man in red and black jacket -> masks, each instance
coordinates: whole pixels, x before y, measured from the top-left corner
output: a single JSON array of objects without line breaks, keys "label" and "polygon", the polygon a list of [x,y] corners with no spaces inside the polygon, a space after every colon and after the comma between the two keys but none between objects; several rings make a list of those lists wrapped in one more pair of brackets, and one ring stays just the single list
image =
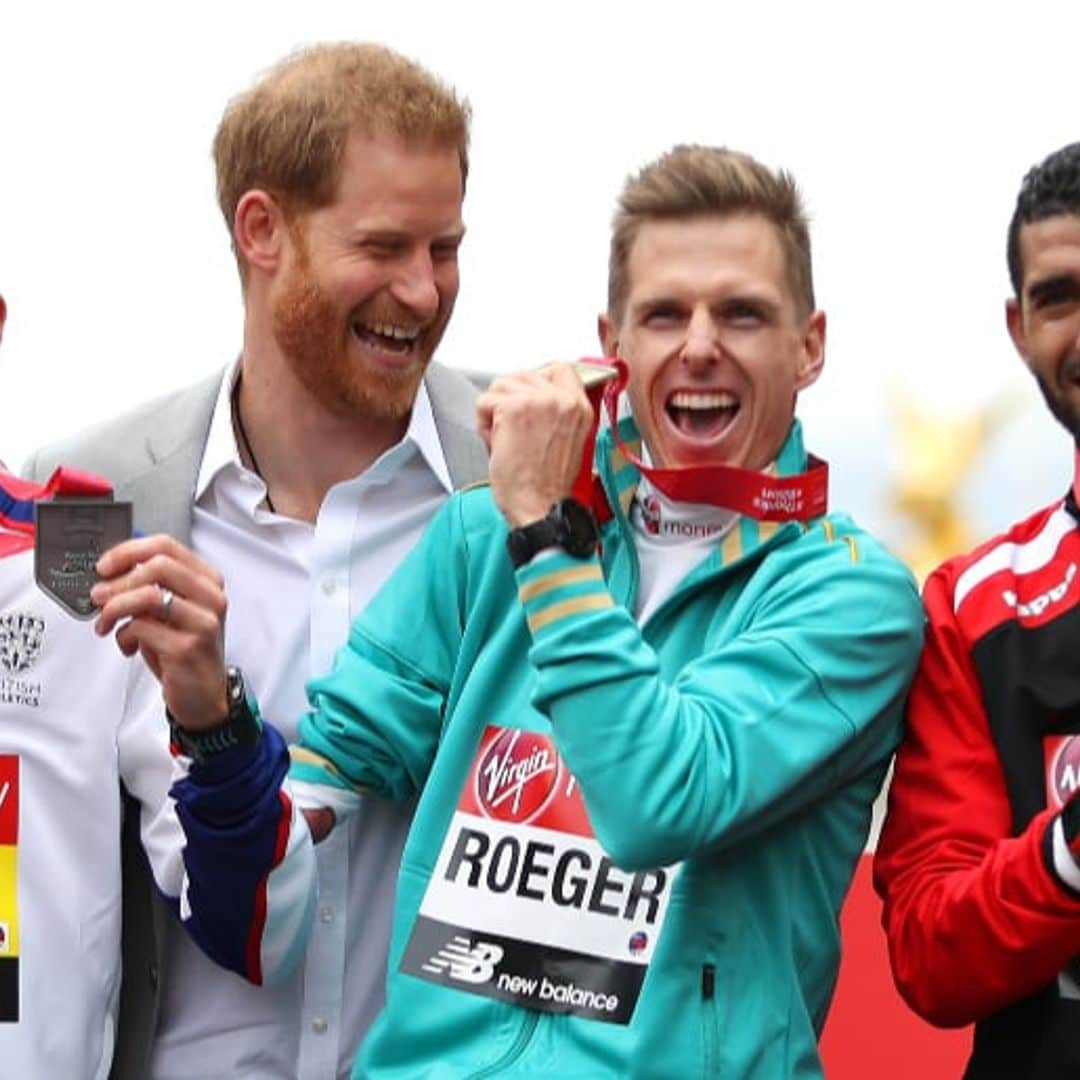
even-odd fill
[{"label": "man in red and black jacket", "polygon": [[[894,976],[903,997],[921,1016],[943,1027],[976,1023],[973,1053],[964,1077],[1043,1080],[1080,1076],[1080,801],[1075,795],[1080,779],[1080,448],[1076,474],[1068,495],[975,550],[945,563],[926,582],[927,638],[909,707],[907,736],[898,754],[886,822],[874,862]],[[1008,263],[1015,295],[1006,303],[1009,333],[1054,414],[1080,444],[1080,148],[1079,142],[1053,154],[1025,176],[1008,233]]]}]

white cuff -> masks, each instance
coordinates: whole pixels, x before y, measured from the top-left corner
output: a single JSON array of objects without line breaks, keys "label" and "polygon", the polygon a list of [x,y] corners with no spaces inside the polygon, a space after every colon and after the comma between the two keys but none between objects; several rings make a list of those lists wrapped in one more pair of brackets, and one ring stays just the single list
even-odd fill
[{"label": "white cuff", "polygon": [[295,805],[299,810],[328,808],[333,811],[338,823],[358,810],[362,802],[361,795],[328,785],[312,784],[289,777],[287,784]]},{"label": "white cuff", "polygon": [[1052,827],[1052,848],[1054,869],[1060,879],[1073,890],[1080,892],[1080,867],[1065,841],[1062,819],[1058,816],[1055,820]]}]

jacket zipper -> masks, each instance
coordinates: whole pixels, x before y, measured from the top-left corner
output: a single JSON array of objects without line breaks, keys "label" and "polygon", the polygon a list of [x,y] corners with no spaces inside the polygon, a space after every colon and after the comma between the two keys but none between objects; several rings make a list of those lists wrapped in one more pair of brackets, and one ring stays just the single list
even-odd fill
[{"label": "jacket zipper", "polygon": [[716,1065],[715,1057],[716,1049],[715,965],[707,963],[702,966],[701,977],[702,1015],[705,1069],[704,1076],[707,1080],[715,1075]]},{"label": "jacket zipper", "polygon": [[532,1010],[525,1010],[525,1015],[518,1033],[513,1042],[501,1058],[492,1064],[474,1073],[470,1074],[467,1080],[480,1080],[497,1074],[505,1069],[521,1056],[530,1041],[539,1020],[539,1012]]}]

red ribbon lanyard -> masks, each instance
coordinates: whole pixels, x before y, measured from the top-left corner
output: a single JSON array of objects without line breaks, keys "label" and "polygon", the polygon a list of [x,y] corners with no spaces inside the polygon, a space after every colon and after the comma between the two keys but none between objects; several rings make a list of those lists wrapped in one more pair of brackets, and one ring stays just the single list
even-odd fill
[{"label": "red ribbon lanyard", "polygon": [[11,512],[16,509],[6,499],[0,513],[0,558],[15,554],[34,547],[35,521],[28,508],[30,503],[49,500],[56,496],[88,496],[111,497],[112,487],[108,482],[88,473],[64,467],[55,470],[44,486],[17,477],[0,468],[0,488],[9,499],[22,504],[21,512]]},{"label": "red ribbon lanyard", "polygon": [[55,496],[94,497],[109,497],[113,491],[111,483],[93,474],[65,466],[57,467],[44,485],[25,480],[6,472],[0,472],[2,486],[13,498],[29,501],[40,501],[50,499]]},{"label": "red ribbon lanyard", "polygon": [[630,450],[620,435],[617,419],[617,399],[627,384],[629,372],[625,361],[617,358],[613,360],[586,359],[578,362],[588,367],[602,365],[615,368],[617,376],[586,387],[597,420],[587,442],[587,453],[573,491],[574,497],[592,506],[599,522],[611,519],[612,512],[598,477],[591,476],[591,465],[601,405],[605,408],[616,447],[656,488],[675,501],[709,504],[729,509],[757,520],[780,522],[812,519],[825,513],[827,508],[828,464],[821,459],[808,454],[809,468],[803,473],[781,477],[725,465],[712,465],[657,468],[648,466]]}]

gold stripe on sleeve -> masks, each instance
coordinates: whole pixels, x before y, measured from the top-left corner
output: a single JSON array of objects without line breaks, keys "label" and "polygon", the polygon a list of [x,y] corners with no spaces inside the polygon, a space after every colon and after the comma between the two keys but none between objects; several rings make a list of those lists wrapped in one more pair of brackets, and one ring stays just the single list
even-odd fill
[{"label": "gold stripe on sleeve", "polygon": [[316,753],[298,745],[291,745],[288,750],[292,761],[324,769],[336,776],[342,776],[332,761]]},{"label": "gold stripe on sleeve", "polygon": [[613,602],[609,594],[578,597],[556,603],[536,614],[528,617],[527,621],[530,631],[535,632],[550,623],[569,615],[587,611],[601,610],[613,607]]},{"label": "gold stripe on sleeve", "polygon": [[519,590],[519,597],[522,602],[526,602],[536,597],[560,587],[590,580],[603,581],[602,569],[596,563],[588,563],[581,566],[567,568],[547,575],[522,586]]}]

